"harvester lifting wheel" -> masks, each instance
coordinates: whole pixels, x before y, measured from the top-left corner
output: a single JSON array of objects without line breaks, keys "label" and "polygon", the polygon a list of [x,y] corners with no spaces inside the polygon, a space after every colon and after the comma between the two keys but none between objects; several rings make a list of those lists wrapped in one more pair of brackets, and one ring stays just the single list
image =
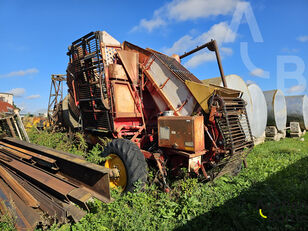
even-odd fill
[{"label": "harvester lifting wheel", "polygon": [[114,139],[107,145],[102,154],[103,157],[108,157],[104,163],[105,167],[112,169],[116,169],[118,173],[118,176],[114,176],[110,178],[110,187],[114,188],[119,187],[125,192],[130,192],[134,191],[135,187],[135,183],[140,182],[142,188],[144,187],[147,179],[147,164],[144,156],[138,146],[134,143],[128,140],[124,139]]}]

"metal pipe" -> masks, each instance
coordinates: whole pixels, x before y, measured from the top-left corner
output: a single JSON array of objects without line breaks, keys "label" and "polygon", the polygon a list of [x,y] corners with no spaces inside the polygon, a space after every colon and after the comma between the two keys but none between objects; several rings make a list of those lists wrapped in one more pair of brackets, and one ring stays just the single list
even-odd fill
[{"label": "metal pipe", "polygon": [[212,42],[216,40],[212,40],[211,41],[200,46],[198,46],[194,49],[188,52],[185,52],[183,55],[179,56],[180,58],[181,59],[186,57],[196,52],[205,48],[207,48],[213,44],[214,43]]},{"label": "metal pipe", "polygon": [[185,52],[183,55],[179,56],[180,58],[181,59],[186,57],[202,49],[207,48],[211,51],[215,51],[215,53],[219,69],[221,76],[222,82],[224,87],[227,87],[227,84],[225,80],[225,77],[221,61],[221,58],[219,52],[218,46],[216,40],[211,40],[211,41],[200,46],[196,46],[198,47],[188,52]]},{"label": "metal pipe", "polygon": [[223,68],[221,62],[221,60],[218,48],[216,41],[217,40],[213,40],[214,45],[215,49],[215,52],[218,65],[221,76],[221,77],[223,84],[224,87],[228,87],[226,82],[224,73]]}]

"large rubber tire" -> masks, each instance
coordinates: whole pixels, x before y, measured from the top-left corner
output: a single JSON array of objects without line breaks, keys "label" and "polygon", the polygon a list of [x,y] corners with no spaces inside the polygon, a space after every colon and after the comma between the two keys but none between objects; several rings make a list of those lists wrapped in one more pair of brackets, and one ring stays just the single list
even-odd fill
[{"label": "large rubber tire", "polygon": [[125,188],[123,192],[134,192],[135,188],[135,183],[139,181],[141,184],[141,188],[144,188],[147,180],[147,164],[144,156],[138,146],[134,143],[128,140],[124,139],[114,139],[107,145],[102,154],[103,157],[107,157],[110,154],[115,154],[119,156],[124,164],[126,169],[127,179],[127,183]]}]

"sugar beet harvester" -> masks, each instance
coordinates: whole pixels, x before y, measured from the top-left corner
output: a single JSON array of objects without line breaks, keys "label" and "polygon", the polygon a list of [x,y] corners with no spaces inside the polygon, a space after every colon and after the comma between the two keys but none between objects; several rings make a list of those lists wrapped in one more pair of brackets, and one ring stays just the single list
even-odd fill
[{"label": "sugar beet harvester", "polygon": [[72,43],[68,50],[69,60],[67,71],[67,83],[69,88],[70,106],[75,113],[79,113],[84,131],[92,142],[98,137],[107,136],[112,137],[112,141],[108,144],[103,153],[106,158],[104,165],[111,169],[111,187],[119,186],[126,191],[132,191],[137,181],[144,185],[147,178],[147,163],[155,163],[159,170],[157,175],[160,183],[168,190],[166,181],[167,169],[174,173],[183,166],[190,172],[209,179],[218,175],[235,166],[239,167],[253,144],[250,128],[245,107],[245,102],[241,97],[241,92],[209,84],[204,84],[184,67],[180,63],[180,59],[205,47],[215,52],[222,80],[225,84],[224,76],[216,43],[214,40],[183,55],[171,57],[151,49],[144,49],[127,42],[120,43],[104,31],[96,31],[88,34]]}]

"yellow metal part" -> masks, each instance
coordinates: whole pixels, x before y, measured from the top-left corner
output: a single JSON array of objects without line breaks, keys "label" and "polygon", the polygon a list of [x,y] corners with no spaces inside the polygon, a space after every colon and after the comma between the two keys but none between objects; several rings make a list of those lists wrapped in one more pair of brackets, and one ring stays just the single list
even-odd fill
[{"label": "yellow metal part", "polygon": [[222,96],[239,97],[241,93],[240,91],[235,90],[214,85],[206,83],[198,83],[186,80],[185,83],[188,88],[197,101],[205,112],[205,113],[209,113],[208,102],[209,98],[215,93],[216,93]]},{"label": "yellow metal part", "polygon": [[107,156],[108,158],[105,163],[105,167],[110,169],[115,168],[119,171],[119,177],[110,179],[110,187],[113,188],[121,187],[122,192],[125,188],[127,184],[127,174],[125,166],[123,162],[119,156],[115,154],[111,154]]}]

